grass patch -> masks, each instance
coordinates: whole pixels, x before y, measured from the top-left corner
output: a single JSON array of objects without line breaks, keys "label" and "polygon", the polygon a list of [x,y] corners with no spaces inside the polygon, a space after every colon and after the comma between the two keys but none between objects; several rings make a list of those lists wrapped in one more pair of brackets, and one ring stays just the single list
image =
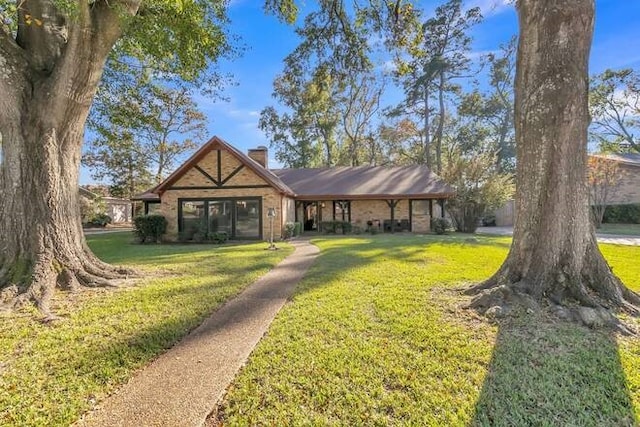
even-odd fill
[{"label": "grass patch", "polygon": [[603,223],[600,228],[595,231],[600,234],[628,235],[631,236],[640,236],[640,224],[615,224]]},{"label": "grass patch", "polygon": [[[292,302],[282,310],[229,390],[217,416],[226,425],[429,425],[437,426],[534,425],[635,425],[640,410],[640,340],[620,339],[575,325],[550,323],[544,319],[526,319],[516,324],[491,325],[459,307],[466,300],[455,289],[486,278],[498,268],[507,254],[510,237],[475,237],[475,242],[456,235],[443,237],[405,236],[378,236],[367,238],[325,238],[314,241],[323,252],[299,287]],[[640,289],[640,273],[637,261],[640,248],[602,245],[603,251],[619,276],[633,289]]]},{"label": "grass patch", "polygon": [[[0,426],[67,426],[130,377],[134,370],[144,365],[177,342],[224,302],[265,273],[293,250],[289,245],[281,244],[281,251],[264,251],[265,243],[215,246],[207,245],[132,245],[132,234],[126,232],[89,236],[87,241],[97,255],[108,262],[131,265],[148,272],[150,277],[133,286],[115,291],[105,290],[86,291],[78,294],[58,293],[53,301],[57,312],[67,319],[52,326],[42,325],[31,312],[2,318],[0,324]],[[157,274],[160,267],[163,275]]]}]

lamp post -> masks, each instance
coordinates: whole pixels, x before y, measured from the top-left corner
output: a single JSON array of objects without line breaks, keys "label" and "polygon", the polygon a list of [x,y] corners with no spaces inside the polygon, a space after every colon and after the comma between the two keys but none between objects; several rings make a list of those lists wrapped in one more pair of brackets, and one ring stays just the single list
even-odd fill
[{"label": "lamp post", "polygon": [[276,210],[274,207],[270,207],[267,212],[267,216],[269,220],[270,231],[269,244],[268,250],[275,250],[279,249],[275,246],[274,239],[274,232],[273,223],[276,216]]}]

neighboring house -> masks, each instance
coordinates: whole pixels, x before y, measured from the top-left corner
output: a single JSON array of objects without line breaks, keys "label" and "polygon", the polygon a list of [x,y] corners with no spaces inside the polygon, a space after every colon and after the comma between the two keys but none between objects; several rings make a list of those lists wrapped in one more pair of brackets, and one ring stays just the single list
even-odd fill
[{"label": "neighboring house", "polygon": [[[628,153],[623,154],[589,154],[593,157],[603,158],[618,164],[618,170],[619,180],[617,184],[610,193],[608,205],[635,204],[640,204],[640,154]],[[498,209],[494,213],[497,226],[513,226],[515,218],[515,212],[514,201],[510,200],[502,208]]]},{"label": "neighboring house", "polygon": [[623,153],[621,154],[594,154],[589,156],[601,158],[618,164],[618,169],[619,180],[610,195],[608,205],[635,204],[640,204],[640,154],[630,153]]},{"label": "neighboring house", "polygon": [[106,196],[101,196],[90,191],[80,186],[79,190],[80,196],[94,203],[103,203],[105,212],[103,212],[112,219],[112,224],[124,223],[128,223],[132,221],[132,202],[129,200]]},{"label": "neighboring house", "polygon": [[306,230],[319,230],[323,221],[337,220],[347,221],[364,229],[368,226],[379,227],[381,231],[401,231],[427,232],[434,212],[442,212],[434,205],[454,195],[454,190],[443,182],[425,166],[383,167],[378,166],[340,167],[309,169],[268,169],[266,147],[249,150],[247,155],[215,136],[158,186],[134,198],[145,202],[145,212],[162,214],[168,219],[167,240],[175,240],[181,232],[187,234],[203,227],[209,232],[225,232],[233,239],[263,239],[269,236],[269,210],[274,207],[276,216],[273,220],[274,236],[281,236],[287,222],[301,222]]}]

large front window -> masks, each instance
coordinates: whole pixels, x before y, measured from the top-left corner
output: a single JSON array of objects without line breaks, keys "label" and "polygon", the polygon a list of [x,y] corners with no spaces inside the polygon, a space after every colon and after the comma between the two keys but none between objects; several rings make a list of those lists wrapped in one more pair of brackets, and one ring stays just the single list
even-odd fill
[{"label": "large front window", "polygon": [[193,240],[195,235],[201,236],[205,233],[210,234],[224,232],[231,238],[244,239],[242,238],[256,239],[261,237],[261,200],[257,198],[229,199],[179,200],[179,231],[185,240]]}]

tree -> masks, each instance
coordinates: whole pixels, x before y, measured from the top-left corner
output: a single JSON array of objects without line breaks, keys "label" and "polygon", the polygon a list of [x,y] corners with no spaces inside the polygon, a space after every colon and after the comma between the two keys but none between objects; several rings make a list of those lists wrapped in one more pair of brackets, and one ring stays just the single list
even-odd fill
[{"label": "tree", "polygon": [[624,69],[619,71],[607,70],[591,79],[590,104],[591,115],[593,119],[590,134],[594,140],[598,142],[601,149],[617,151],[630,151],[640,152],[640,141],[636,133],[640,131],[640,75],[632,69]]},{"label": "tree", "polygon": [[477,153],[463,154],[460,149],[456,149],[446,160],[441,175],[442,179],[456,189],[456,196],[447,200],[447,210],[457,231],[472,233],[476,231],[479,221],[485,213],[503,206],[512,196],[514,191],[513,178],[511,174],[501,172],[497,170],[495,156],[491,153]]},{"label": "tree", "polygon": [[[586,179],[588,111],[588,61],[593,29],[595,4],[593,0],[520,0],[517,5],[520,26],[515,89],[515,127],[517,152],[516,199],[516,219],[512,246],[505,262],[491,278],[471,289],[470,293],[478,294],[470,306],[482,312],[497,306],[498,312],[522,305],[532,309],[550,305],[559,316],[575,318],[591,326],[602,324],[620,324],[610,311],[622,308],[638,313],[633,304],[640,304],[640,297],[625,287],[613,273],[597,247],[594,229],[589,221],[588,192]],[[576,303],[577,308],[566,308]]]},{"label": "tree", "polygon": [[[162,181],[167,171],[172,169],[180,155],[197,147],[193,139],[203,139],[206,128],[206,118],[193,101],[187,88],[169,88],[143,77],[133,86],[127,85],[128,81],[110,86],[108,93],[101,93],[94,104],[88,123],[89,127],[98,135],[90,141],[89,148],[83,157],[83,163],[96,169],[93,176],[97,179],[108,176],[116,183],[126,177],[131,191],[139,191],[141,186],[148,186],[149,181],[145,179],[147,174],[154,176],[156,184]],[[134,192],[125,197],[132,197]]]},{"label": "tree", "polygon": [[617,185],[621,178],[621,171],[618,167],[618,163],[604,157],[598,156],[589,156],[588,161],[589,202],[590,202],[593,221],[596,228],[600,228],[604,215],[607,206],[615,194],[617,189]]},{"label": "tree", "polygon": [[[111,285],[109,280],[128,274],[127,270],[111,266],[97,259],[86,245],[80,223],[77,186],[85,122],[109,55],[125,63],[150,65],[167,75],[173,75],[189,82],[197,82],[212,62],[232,49],[225,30],[227,2],[202,0],[188,2],[157,0],[101,0],[75,3],[58,0],[25,0],[16,4],[6,0],[0,0],[0,94],[0,132],[2,136],[2,162],[0,168],[0,285],[10,304],[34,300],[43,313],[49,314],[49,298],[56,284],[67,287]],[[268,9],[286,13],[283,19],[291,20],[295,11],[292,0],[270,0],[265,3]]]},{"label": "tree", "polygon": [[513,87],[515,72],[516,37],[513,37],[509,42],[501,47],[501,53],[498,55],[490,54],[487,59],[489,66],[489,79],[490,91],[486,94],[477,89],[463,97],[458,109],[458,116],[466,122],[461,131],[465,133],[476,133],[476,143],[486,144],[488,150],[496,153],[496,164],[500,172],[515,171],[515,145],[513,115]]},{"label": "tree", "polygon": [[[435,147],[435,171],[440,174],[442,163],[442,143],[447,112],[445,97],[447,92],[456,92],[459,88],[451,82],[469,72],[469,60],[466,55],[470,51],[471,39],[467,31],[482,19],[479,8],[473,8],[463,11],[462,0],[451,0],[436,8],[435,16],[427,20],[418,28],[413,28],[413,37],[405,41],[409,57],[408,61],[401,57],[397,58],[398,68],[397,77],[401,80],[405,94],[405,100],[391,114],[420,114],[423,124],[425,163],[431,167],[431,147]],[[437,120],[434,133],[432,131],[433,123],[432,114],[437,110]],[[438,109],[436,110],[431,106],[431,99],[434,95],[437,99]]]}]

